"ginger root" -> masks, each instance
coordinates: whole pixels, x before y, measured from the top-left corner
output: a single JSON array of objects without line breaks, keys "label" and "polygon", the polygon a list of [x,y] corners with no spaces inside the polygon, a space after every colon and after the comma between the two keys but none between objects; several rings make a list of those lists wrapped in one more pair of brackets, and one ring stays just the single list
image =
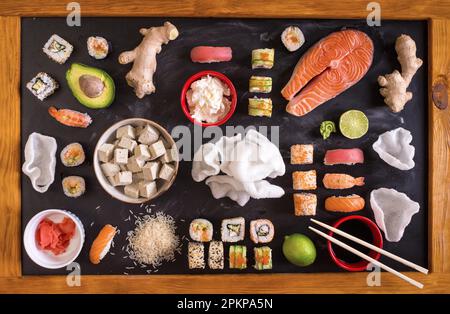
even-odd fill
[{"label": "ginger root", "polygon": [[120,64],[127,64],[133,61],[133,68],[127,73],[126,78],[128,85],[134,88],[135,93],[138,98],[142,98],[146,95],[153,93],[156,90],[153,82],[153,76],[157,66],[156,55],[160,53],[162,44],[166,44],[171,40],[178,38],[179,33],[176,27],[169,22],[165,22],[163,26],[159,27],[143,28],[138,31],[144,36],[142,41],[135,49],[121,53],[118,60]]},{"label": "ginger root", "polygon": [[416,45],[414,41],[410,36],[403,34],[396,39],[395,49],[398,56],[398,60],[401,66],[401,73],[397,70],[395,70],[390,74],[378,77],[378,82],[381,87],[380,89],[380,93],[384,98],[385,103],[388,105],[393,112],[398,112],[402,110],[407,102],[412,99],[413,93],[406,91],[413,77],[419,68],[422,66],[423,62],[421,59],[416,57]]}]

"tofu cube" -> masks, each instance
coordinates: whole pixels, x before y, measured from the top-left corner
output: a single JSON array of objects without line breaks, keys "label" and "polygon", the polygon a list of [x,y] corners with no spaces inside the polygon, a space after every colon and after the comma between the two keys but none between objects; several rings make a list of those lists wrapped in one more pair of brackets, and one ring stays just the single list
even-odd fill
[{"label": "tofu cube", "polygon": [[136,172],[138,173],[133,173],[132,175],[132,179],[133,183],[138,183],[139,181],[143,181],[144,179],[143,173],[141,172]]},{"label": "tofu cube", "polygon": [[116,138],[119,139],[123,137],[126,137],[130,139],[135,139],[136,135],[135,130],[131,125],[126,125],[124,126],[119,128],[116,132]]},{"label": "tofu cube", "polygon": [[130,171],[123,171],[121,172],[120,172],[115,175],[115,179],[117,182],[117,184],[123,186],[128,185],[132,183],[132,172]]},{"label": "tofu cube", "polygon": [[297,193],[293,195],[294,200],[295,214],[297,216],[311,216],[316,215],[317,200],[317,196],[315,194],[309,193]]},{"label": "tofu cube", "polygon": [[143,177],[145,180],[152,181],[158,178],[158,176],[160,169],[160,163],[158,162],[147,162],[142,169]]},{"label": "tofu cube", "polygon": [[137,156],[130,156],[132,157],[128,158],[127,169],[133,173],[141,172],[142,171],[142,167],[145,165],[145,161],[140,160],[135,157]]},{"label": "tofu cube", "polygon": [[128,169],[126,164],[119,164],[120,171],[128,171]]},{"label": "tofu cube", "polygon": [[121,165],[126,165],[128,162],[128,149],[120,148],[116,148],[114,151],[114,163]]},{"label": "tofu cube", "polygon": [[163,164],[159,172],[159,173],[158,177],[164,180],[170,180],[174,174],[175,170],[173,167],[167,164]]},{"label": "tofu cube", "polygon": [[171,162],[176,161],[178,161],[179,157],[179,154],[178,149],[176,145],[172,146],[167,152],[168,155]]},{"label": "tofu cube", "polygon": [[170,149],[171,148],[171,144],[163,137],[165,136],[161,136],[160,135],[159,140],[163,142],[163,144],[166,149]]},{"label": "tofu cube", "polygon": [[293,182],[293,189],[296,190],[314,190],[317,188],[316,177],[316,172],[315,170],[312,170],[308,171],[297,171],[293,172],[292,176]]},{"label": "tofu cube", "polygon": [[133,152],[136,146],[137,146],[137,142],[133,140],[128,138],[129,137],[121,137],[118,143],[118,147],[128,149],[128,151]]},{"label": "tofu cube", "polygon": [[129,184],[124,187],[124,191],[125,195],[129,196],[133,198],[139,198],[139,188],[137,184]]},{"label": "tofu cube", "polygon": [[134,150],[134,154],[138,160],[146,161],[150,160],[151,156],[150,152],[147,145],[143,144],[140,144],[136,146]]},{"label": "tofu cube", "polygon": [[291,148],[291,164],[312,164],[313,162],[313,154],[314,148],[312,144],[298,144],[296,145],[292,145]]},{"label": "tofu cube", "polygon": [[158,141],[160,135],[157,129],[149,125],[146,125],[142,130],[139,136],[138,140],[141,144],[150,145]]},{"label": "tofu cube", "polygon": [[168,151],[166,151],[159,159],[160,162],[163,163],[170,163],[171,161],[169,155],[168,156]]},{"label": "tofu cube", "polygon": [[155,181],[142,181],[140,182],[139,183],[139,192],[140,196],[145,198],[149,198],[157,193],[157,186]]},{"label": "tofu cube", "polygon": [[108,177],[112,177],[116,175],[119,171],[120,173],[120,167],[116,164],[108,162],[100,165],[104,175]]},{"label": "tofu cube", "polygon": [[110,161],[112,159],[114,151],[114,147],[115,148],[113,144],[105,143],[101,145],[98,151],[98,158],[100,161],[105,163]]},{"label": "tofu cube", "polygon": [[149,148],[151,155],[152,159],[155,159],[163,155],[166,151],[162,141],[157,141],[149,146]]},{"label": "tofu cube", "polygon": [[107,177],[108,180],[110,184],[114,187],[118,186],[119,184],[117,180],[117,176],[110,176],[112,177]]}]

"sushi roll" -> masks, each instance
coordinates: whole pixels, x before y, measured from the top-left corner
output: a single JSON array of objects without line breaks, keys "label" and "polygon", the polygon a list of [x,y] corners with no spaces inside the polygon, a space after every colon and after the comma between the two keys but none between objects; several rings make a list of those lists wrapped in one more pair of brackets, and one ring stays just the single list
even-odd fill
[{"label": "sushi roll", "polygon": [[55,34],[53,34],[46,43],[43,48],[44,53],[51,59],[56,62],[60,64],[64,64],[71,54],[73,50],[73,46],[68,42],[59,36]]},{"label": "sushi roll", "polygon": [[272,269],[272,249],[269,247],[266,246],[262,247],[255,247],[254,250],[255,263],[254,268],[257,270],[265,270]]},{"label": "sushi roll", "polygon": [[253,93],[270,93],[272,89],[272,79],[271,77],[261,76],[251,76],[249,83],[249,91]]},{"label": "sushi roll", "polygon": [[224,253],[223,242],[219,241],[211,241],[209,247],[208,265],[210,269],[223,269],[224,267]]},{"label": "sushi roll", "polygon": [[59,86],[58,82],[51,77],[51,76],[44,72],[40,72],[32,79],[26,85],[27,89],[29,89],[35,97],[42,101],[49,96],[54,93]]},{"label": "sushi roll", "polygon": [[94,58],[98,60],[106,58],[111,49],[110,43],[104,38],[99,36],[92,36],[88,38],[87,43],[87,47],[89,55]]},{"label": "sushi roll", "polygon": [[252,51],[252,69],[262,68],[266,69],[270,69],[273,67],[274,63],[274,49],[270,49],[264,48],[266,49],[256,49]]},{"label": "sushi roll", "polygon": [[294,200],[295,214],[297,216],[312,216],[316,214],[317,201],[317,197],[315,194],[309,193],[295,193],[293,196]]},{"label": "sushi roll", "polygon": [[253,97],[255,98],[249,98],[248,113],[251,116],[256,116],[263,117],[261,116],[271,117],[272,113],[272,100],[269,98],[259,98]]},{"label": "sushi roll", "polygon": [[83,148],[80,144],[75,142],[75,143],[68,144],[61,152],[60,156],[62,164],[67,167],[73,167],[81,165],[85,160],[85,153]]},{"label": "sushi roll", "polygon": [[244,239],[245,231],[245,219],[242,217],[238,217],[236,218],[224,219],[222,222],[221,229],[221,233],[222,241],[225,242],[236,242],[240,241]]},{"label": "sushi roll", "polygon": [[291,164],[299,165],[304,164],[312,164],[313,162],[313,156],[314,148],[312,144],[297,144],[291,146]]},{"label": "sushi roll", "polygon": [[189,230],[190,236],[194,241],[204,242],[208,242],[212,240],[213,232],[213,226],[211,222],[205,219],[195,219],[191,222]]},{"label": "sushi roll", "polygon": [[317,178],[316,170],[311,170],[307,171],[295,171],[292,173],[293,185],[293,189],[296,190],[315,190],[317,187],[317,181],[316,176]]},{"label": "sushi roll", "polygon": [[193,242],[189,242],[188,247],[188,259],[189,269],[204,269],[205,267],[204,252],[204,245],[203,243]]},{"label": "sushi roll", "polygon": [[62,185],[64,193],[66,196],[76,198],[84,194],[85,192],[85,179],[79,176],[67,176],[69,177],[65,177],[62,181]]},{"label": "sushi roll", "polygon": [[236,245],[231,245],[229,251],[229,268],[232,269],[246,269],[247,267],[247,260],[246,253],[247,251],[246,246]]},{"label": "sushi roll", "polygon": [[288,51],[292,52],[298,50],[305,42],[304,34],[303,33],[299,27],[293,26],[289,26],[282,32],[281,36],[281,40],[284,45]]},{"label": "sushi roll", "polygon": [[250,222],[250,236],[251,240],[255,243],[268,243],[272,241],[274,236],[274,227],[271,221],[266,219],[257,219],[259,220],[254,220]]},{"label": "sushi roll", "polygon": [[113,240],[116,233],[116,228],[109,224],[107,224],[102,228],[97,236],[93,242],[89,254],[89,258],[92,264],[99,264],[100,262],[109,251]]}]

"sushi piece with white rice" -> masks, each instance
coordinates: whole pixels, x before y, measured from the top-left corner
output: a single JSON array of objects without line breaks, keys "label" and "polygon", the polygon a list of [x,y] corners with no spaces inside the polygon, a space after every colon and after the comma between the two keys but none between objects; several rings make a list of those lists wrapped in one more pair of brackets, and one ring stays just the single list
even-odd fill
[{"label": "sushi piece with white rice", "polygon": [[53,34],[46,43],[43,48],[43,52],[51,59],[56,62],[60,64],[64,64],[71,54],[73,50],[73,46],[68,42],[59,36],[60,35]]},{"label": "sushi piece with white rice", "polygon": [[94,58],[98,60],[106,58],[111,49],[110,44],[105,38],[98,36],[92,36],[88,38],[87,43],[87,47],[89,55]]},{"label": "sushi piece with white rice", "polygon": [[250,222],[250,236],[251,240],[255,243],[267,243],[271,242],[274,236],[274,227],[271,221],[267,219],[257,219],[259,220],[254,220]]},{"label": "sushi piece with white rice", "polygon": [[305,42],[304,34],[303,33],[299,27],[295,26],[289,26],[282,32],[281,37],[282,42],[287,49],[288,51],[293,52],[299,49]]},{"label": "sushi piece with white rice", "polygon": [[49,96],[54,93],[59,86],[58,82],[51,77],[51,76],[44,72],[40,72],[32,79],[26,85],[27,89],[29,89],[38,99],[42,101]]},{"label": "sushi piece with white rice", "polygon": [[208,265],[210,269],[223,269],[224,267],[224,251],[223,242],[219,241],[211,241],[209,247]]},{"label": "sushi piece with white rice", "polygon": [[101,230],[93,242],[89,254],[89,258],[92,264],[99,264],[102,259],[106,256],[110,249],[114,238],[117,232],[117,228],[107,223]]},{"label": "sushi piece with white rice", "polygon": [[69,177],[65,177],[62,181],[62,185],[63,189],[65,195],[69,197],[76,198],[84,194],[85,192],[85,179],[79,176],[67,176]]},{"label": "sushi piece with white rice", "polygon": [[203,243],[193,242],[189,242],[188,247],[188,259],[189,269],[204,269],[205,267],[204,252],[204,245]]},{"label": "sushi piece with white rice", "polygon": [[245,219],[242,217],[236,217],[238,218],[234,218],[226,219],[222,220],[221,231],[222,242],[237,242],[243,240],[245,235]]},{"label": "sushi piece with white rice", "polygon": [[67,146],[62,149],[60,156],[62,164],[67,167],[73,167],[81,165],[85,160],[85,153],[83,148],[80,144],[75,142],[75,143],[68,144]]},{"label": "sushi piece with white rice", "polygon": [[207,242],[211,241],[213,234],[213,226],[211,222],[205,219],[204,219],[198,218],[200,219],[195,219],[191,222],[189,230],[190,236],[194,241],[203,242]]}]

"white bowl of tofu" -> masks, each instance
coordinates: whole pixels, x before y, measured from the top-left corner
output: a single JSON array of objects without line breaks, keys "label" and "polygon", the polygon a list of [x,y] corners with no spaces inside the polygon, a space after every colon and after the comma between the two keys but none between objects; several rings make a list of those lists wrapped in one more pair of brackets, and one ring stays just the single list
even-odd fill
[{"label": "white bowl of tofu", "polygon": [[173,183],[178,172],[179,160],[178,150],[172,137],[162,126],[150,120],[141,118],[130,118],[116,123],[106,130],[99,139],[95,148],[93,162],[95,174],[99,182],[106,192],[114,198],[127,203],[140,204],[156,198],[169,189]]}]

